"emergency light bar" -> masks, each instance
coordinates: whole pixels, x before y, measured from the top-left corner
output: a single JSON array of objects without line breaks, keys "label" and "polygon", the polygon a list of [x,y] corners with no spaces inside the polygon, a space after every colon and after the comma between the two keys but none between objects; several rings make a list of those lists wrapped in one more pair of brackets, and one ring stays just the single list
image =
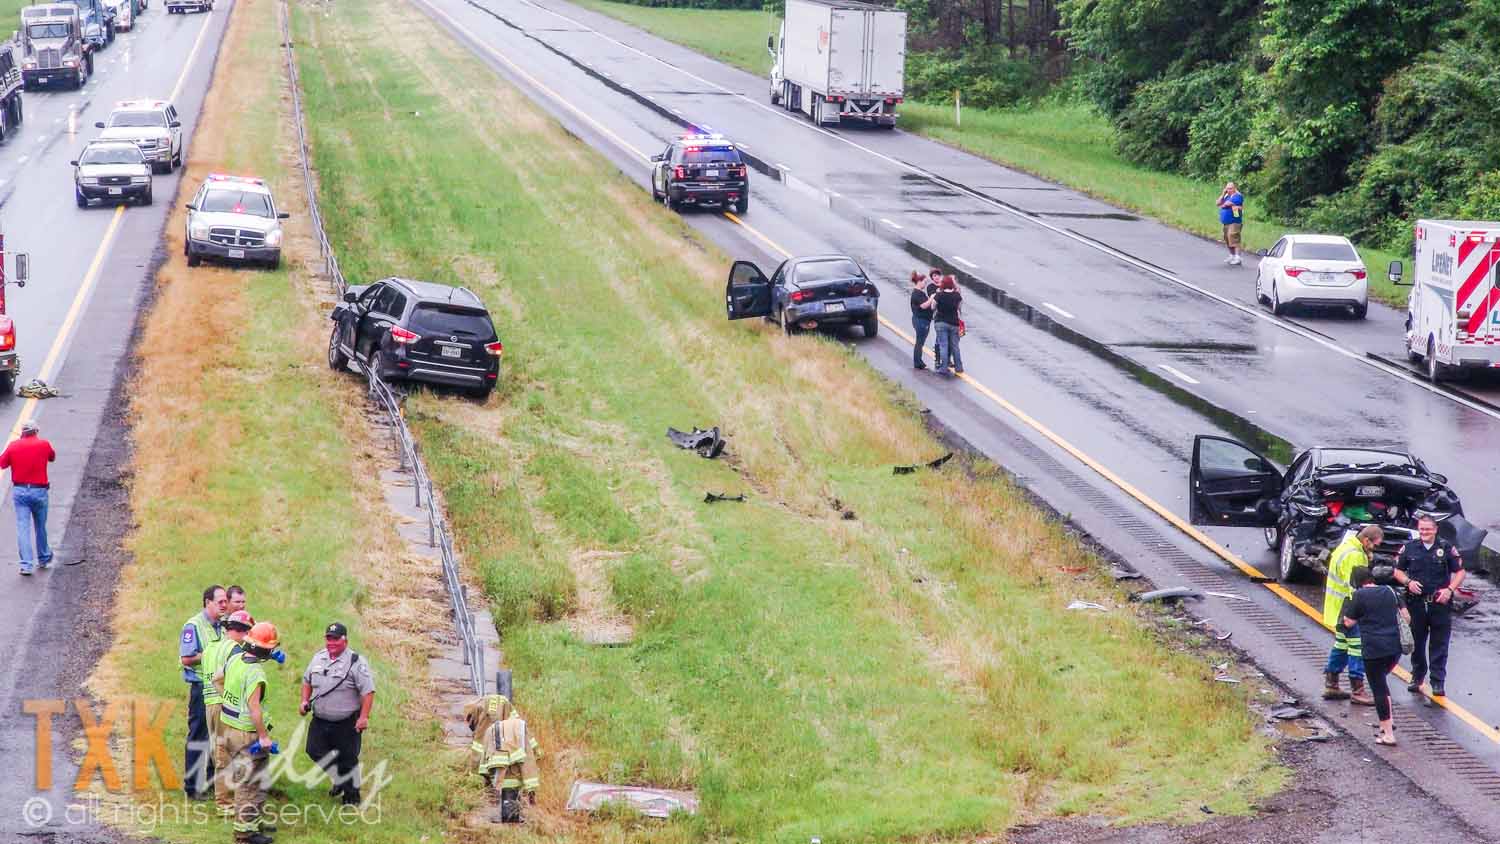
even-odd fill
[{"label": "emergency light bar", "polygon": [[262,178],[229,175],[216,173],[207,176],[207,181],[216,182],[232,182],[245,183],[264,186],[265,182]]}]

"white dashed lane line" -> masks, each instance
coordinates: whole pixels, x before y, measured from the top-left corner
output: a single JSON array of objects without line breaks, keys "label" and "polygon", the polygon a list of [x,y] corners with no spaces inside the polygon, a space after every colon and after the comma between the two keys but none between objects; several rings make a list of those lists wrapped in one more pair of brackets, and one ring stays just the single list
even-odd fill
[{"label": "white dashed lane line", "polygon": [[1171,366],[1166,364],[1158,364],[1158,367],[1173,376],[1190,385],[1196,385],[1200,383],[1199,381]]},{"label": "white dashed lane line", "polygon": [[1075,315],[1058,306],[1048,302],[1043,302],[1043,306],[1064,317],[1070,319],[1074,319]]},{"label": "white dashed lane line", "polygon": [[899,230],[903,228],[902,226],[890,220],[885,218],[881,218],[881,222],[890,227]]},{"label": "white dashed lane line", "polygon": [[965,266],[971,269],[977,269],[978,265],[960,256],[951,256],[952,260]]}]

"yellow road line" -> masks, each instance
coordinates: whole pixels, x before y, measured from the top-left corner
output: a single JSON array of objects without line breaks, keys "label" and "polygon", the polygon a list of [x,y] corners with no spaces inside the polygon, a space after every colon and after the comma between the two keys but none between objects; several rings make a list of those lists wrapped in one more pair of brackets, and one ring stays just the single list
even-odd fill
[{"label": "yellow road line", "polygon": [[[1279,583],[1259,581],[1263,575],[1257,569],[1072,444],[1039,421],[967,373],[959,373],[958,378],[1159,516],[1173,526],[1242,572],[1304,614],[1322,625],[1322,613]],[[1469,711],[1445,698],[1432,698],[1433,702],[1456,715],[1459,719],[1496,744],[1500,744],[1500,731]],[[724,216],[743,228],[773,250],[786,258],[793,257],[791,253],[732,213],[724,212]],[[915,339],[884,316],[878,316],[879,321],[908,344],[915,345]],[[1393,673],[1409,684],[1411,676],[1405,669],[1398,666]],[[932,349],[923,349],[923,354],[932,358]]]},{"label": "yellow road line", "polygon": [[[46,380],[53,378],[53,369],[57,364],[73,330],[84,304],[97,281],[104,257],[108,252],[117,231],[124,212],[124,205],[117,205],[112,219],[88,268],[81,284],[36,377]],[[18,436],[22,423],[29,418],[38,402],[37,398],[27,398],[6,441],[15,440]]]}]

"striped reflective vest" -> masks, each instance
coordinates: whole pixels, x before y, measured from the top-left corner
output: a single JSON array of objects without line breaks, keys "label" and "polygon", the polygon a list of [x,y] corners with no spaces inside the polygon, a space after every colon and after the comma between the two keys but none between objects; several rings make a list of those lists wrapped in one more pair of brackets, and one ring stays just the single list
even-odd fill
[{"label": "striped reflective vest", "polygon": [[1330,556],[1325,587],[1325,597],[1323,611],[1323,624],[1330,629],[1338,629],[1344,600],[1353,597],[1353,588],[1350,582],[1354,567],[1369,566],[1367,554],[1355,531],[1349,531]]},{"label": "striped reflective vest", "polygon": [[263,663],[245,653],[241,653],[230,658],[224,666],[224,689],[221,722],[234,729],[253,733],[256,728],[250,717],[247,701],[256,686],[261,686],[262,716],[265,728],[269,731],[272,726],[267,700],[268,684]]},{"label": "striped reflective vest", "polygon": [[529,735],[525,721],[515,713],[504,720],[493,723],[479,740],[486,754],[480,766],[480,774],[493,775],[495,785],[501,788],[515,788],[530,792],[536,791],[539,786],[539,769],[537,763],[541,756],[541,749],[536,739]]},{"label": "striped reflective vest", "polygon": [[[190,625],[195,628],[200,654],[205,654],[212,645],[222,640],[223,636],[218,628],[208,621],[201,611],[196,613],[185,623],[184,627]],[[204,659],[200,659],[196,665],[188,667],[197,677],[196,682],[205,682],[211,678],[212,673],[205,673]]]},{"label": "striped reflective vest", "polygon": [[223,698],[212,680],[221,668],[225,667],[228,659],[240,650],[240,643],[226,636],[220,640],[213,643],[204,650],[200,664],[204,666],[206,679],[203,685],[203,697],[205,705],[223,704]]}]

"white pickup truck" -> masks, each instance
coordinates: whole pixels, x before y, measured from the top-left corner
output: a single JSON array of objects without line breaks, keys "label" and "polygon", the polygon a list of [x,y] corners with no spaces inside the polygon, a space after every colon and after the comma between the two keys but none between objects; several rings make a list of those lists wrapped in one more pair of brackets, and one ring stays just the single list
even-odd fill
[{"label": "white pickup truck", "polygon": [[897,120],[897,106],[903,101],[906,46],[906,12],[854,0],[788,0],[779,36],[768,36],[767,47],[774,61],[770,74],[770,102],[807,115],[816,125],[834,125],[846,121],[861,121],[893,129]]}]

